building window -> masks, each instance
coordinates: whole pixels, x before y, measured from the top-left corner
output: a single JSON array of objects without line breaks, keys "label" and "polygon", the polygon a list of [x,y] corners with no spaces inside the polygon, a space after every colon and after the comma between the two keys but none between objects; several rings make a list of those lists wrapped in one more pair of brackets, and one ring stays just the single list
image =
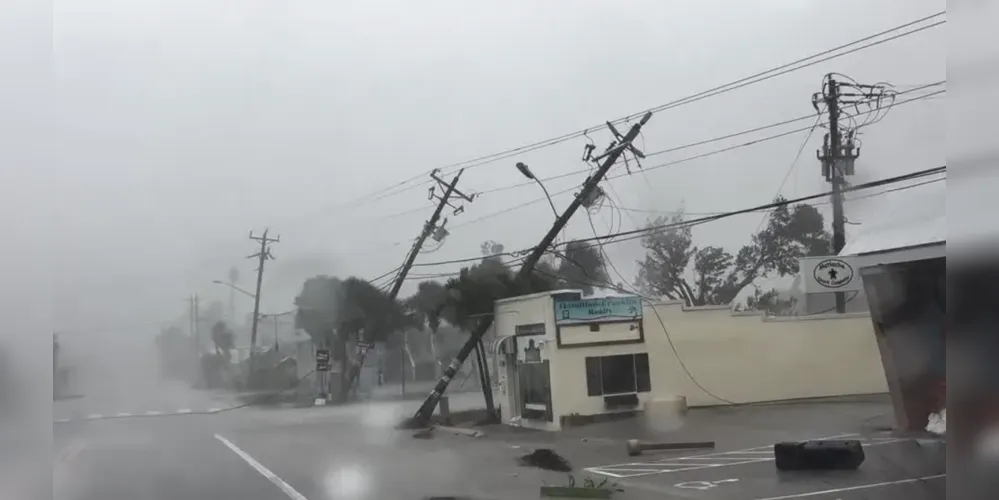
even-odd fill
[{"label": "building window", "polygon": [[651,392],[651,386],[648,353],[619,355],[586,358],[586,371],[587,391],[589,396],[596,396],[645,392]]}]

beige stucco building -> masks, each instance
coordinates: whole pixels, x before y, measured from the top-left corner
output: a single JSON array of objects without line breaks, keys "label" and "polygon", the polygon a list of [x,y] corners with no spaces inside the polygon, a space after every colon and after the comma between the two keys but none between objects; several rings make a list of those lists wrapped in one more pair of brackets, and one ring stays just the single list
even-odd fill
[{"label": "beige stucco building", "polygon": [[679,302],[651,302],[635,296],[582,299],[580,291],[562,290],[499,300],[495,306],[496,361],[504,420],[537,429],[558,430],[578,417],[641,411],[647,401],[685,398],[689,407],[887,392],[886,378],[868,313],[780,318],[766,318],[756,313],[734,313],[727,307],[684,308]]}]

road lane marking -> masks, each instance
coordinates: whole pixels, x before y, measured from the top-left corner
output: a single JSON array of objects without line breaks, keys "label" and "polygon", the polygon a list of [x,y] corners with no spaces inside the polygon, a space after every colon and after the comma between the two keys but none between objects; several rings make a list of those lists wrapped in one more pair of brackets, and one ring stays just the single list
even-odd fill
[{"label": "road lane marking", "polygon": [[219,441],[225,445],[263,476],[275,485],[290,498],[293,500],[308,500],[307,498],[292,487],[267,468],[227,439],[219,434],[213,436]]},{"label": "road lane marking", "polygon": [[103,418],[103,415],[101,414],[90,414],[86,416],[86,419],[90,420]]},{"label": "road lane marking", "polygon": [[939,474],[937,475],[927,476],[919,478],[914,478],[855,486],[796,494],[764,498],[759,500],[785,500],[846,492],[887,486],[920,482],[923,482],[936,479],[945,478],[947,474]]},{"label": "road lane marking", "polygon": [[694,489],[704,491],[717,487],[723,484],[737,482],[740,480],[736,478],[729,478],[731,479],[726,479],[714,481],[691,481],[678,483],[674,485],[675,488],[688,489]]},{"label": "road lane marking", "polygon": [[[592,467],[584,469],[589,472],[608,476],[620,479],[662,474],[759,463],[774,461],[773,445],[738,450],[677,457],[669,457],[653,461],[624,463]],[[819,440],[829,440],[850,438],[860,440],[864,447],[875,446],[905,441],[899,438],[863,438],[856,434],[843,434],[829,437],[817,438]]]},{"label": "road lane marking", "polygon": [[148,411],[144,413],[148,416],[162,415],[164,413],[160,411]]},{"label": "road lane marking", "polygon": [[178,414],[185,414],[192,413],[193,410],[188,408],[183,408],[185,409],[179,409],[175,412]]}]

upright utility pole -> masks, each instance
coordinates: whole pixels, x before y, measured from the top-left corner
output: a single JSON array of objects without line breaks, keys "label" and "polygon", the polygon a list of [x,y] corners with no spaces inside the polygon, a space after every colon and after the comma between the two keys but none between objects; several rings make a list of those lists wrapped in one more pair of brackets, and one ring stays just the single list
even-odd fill
[{"label": "upright utility pole", "polygon": [[[418,237],[411,248],[388,294],[391,299],[395,300],[415,260],[427,238],[433,236],[436,240],[441,241],[448,235],[445,227],[447,219],[437,226],[445,206],[453,208],[453,215],[458,215],[464,211],[464,205],[455,205],[451,203],[451,197],[455,195],[465,201],[470,202],[474,201],[474,195],[466,195],[455,188],[464,169],[459,170],[449,184],[438,176],[439,170],[435,169],[430,175],[437,185],[431,188],[429,194],[430,199],[438,199],[438,204],[430,219],[426,221]],[[341,399],[345,399],[350,392],[363,365],[367,350],[363,350],[358,363],[356,367],[352,366],[345,387],[341,389]],[[445,189],[442,196],[435,195],[438,187]],[[405,369],[401,374],[404,384],[405,376]],[[371,332],[364,331],[369,336]]]},{"label": "upright utility pole", "polygon": [[234,267],[230,269],[228,275],[229,285],[229,309],[228,313],[230,326],[232,327],[236,324],[235,305],[235,286],[239,277],[238,269]]},{"label": "upright utility pole", "polygon": [[249,358],[249,377],[251,386],[255,380],[255,348],[257,337],[258,326],[260,313],[259,312],[263,272],[264,274],[265,261],[274,259],[270,251],[269,244],[280,242],[280,237],[274,238],[269,238],[268,235],[269,230],[265,230],[262,236],[254,236],[252,230],[249,235],[249,239],[259,242],[260,246],[260,250],[256,253],[247,257],[253,259],[258,259],[256,289],[254,299],[254,306],[251,330],[251,340]]},{"label": "upright utility pole", "polygon": [[[652,113],[648,112],[623,136],[618,134],[612,125],[608,122],[609,127],[616,137],[616,142],[592,161],[604,160],[597,171],[587,178],[581,190],[528,257],[524,261],[515,278],[517,284],[522,284],[532,276],[535,266],[544,255],[579,207],[590,198],[606,174],[626,150],[630,151],[639,157],[645,156],[632,146],[632,142],[639,134],[643,126],[650,120]],[[429,421],[440,398],[464,361],[478,344],[493,322],[493,316],[482,316],[475,330],[459,351],[447,368],[435,387],[417,411],[412,420],[416,423],[424,423]],[[495,413],[488,418],[496,418]]]},{"label": "upright utility pole", "polygon": [[[845,221],[842,192],[844,185],[844,175],[853,175],[853,161],[857,156],[853,150],[852,132],[849,139],[844,143],[840,123],[841,115],[840,100],[842,96],[839,83],[830,75],[826,79],[822,94],[822,99],[826,105],[829,116],[829,132],[819,158],[822,162],[824,175],[831,184],[831,199],[833,210],[833,219],[832,223],[833,233],[832,249],[834,255],[838,255],[845,245]],[[845,292],[835,292],[835,305],[837,313],[845,313],[846,307]]]},{"label": "upright utility pole", "polygon": [[192,295],[192,326],[193,336],[195,341],[196,351],[200,357],[201,351],[200,324],[200,309],[199,298],[197,294]]}]

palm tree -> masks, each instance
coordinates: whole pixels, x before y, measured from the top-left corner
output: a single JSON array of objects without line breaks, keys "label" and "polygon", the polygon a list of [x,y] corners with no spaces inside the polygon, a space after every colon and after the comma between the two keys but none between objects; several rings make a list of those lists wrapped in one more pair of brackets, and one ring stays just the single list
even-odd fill
[{"label": "palm tree", "polygon": [[382,342],[392,333],[413,324],[413,320],[400,303],[367,281],[353,276],[343,280],[327,276],[318,276],[305,281],[301,294],[295,300],[297,308],[296,325],[303,329],[319,344],[333,347],[334,358],[341,361],[341,381],[339,399],[345,401],[362,366],[351,362],[348,347],[350,343],[362,340],[369,342]]}]

